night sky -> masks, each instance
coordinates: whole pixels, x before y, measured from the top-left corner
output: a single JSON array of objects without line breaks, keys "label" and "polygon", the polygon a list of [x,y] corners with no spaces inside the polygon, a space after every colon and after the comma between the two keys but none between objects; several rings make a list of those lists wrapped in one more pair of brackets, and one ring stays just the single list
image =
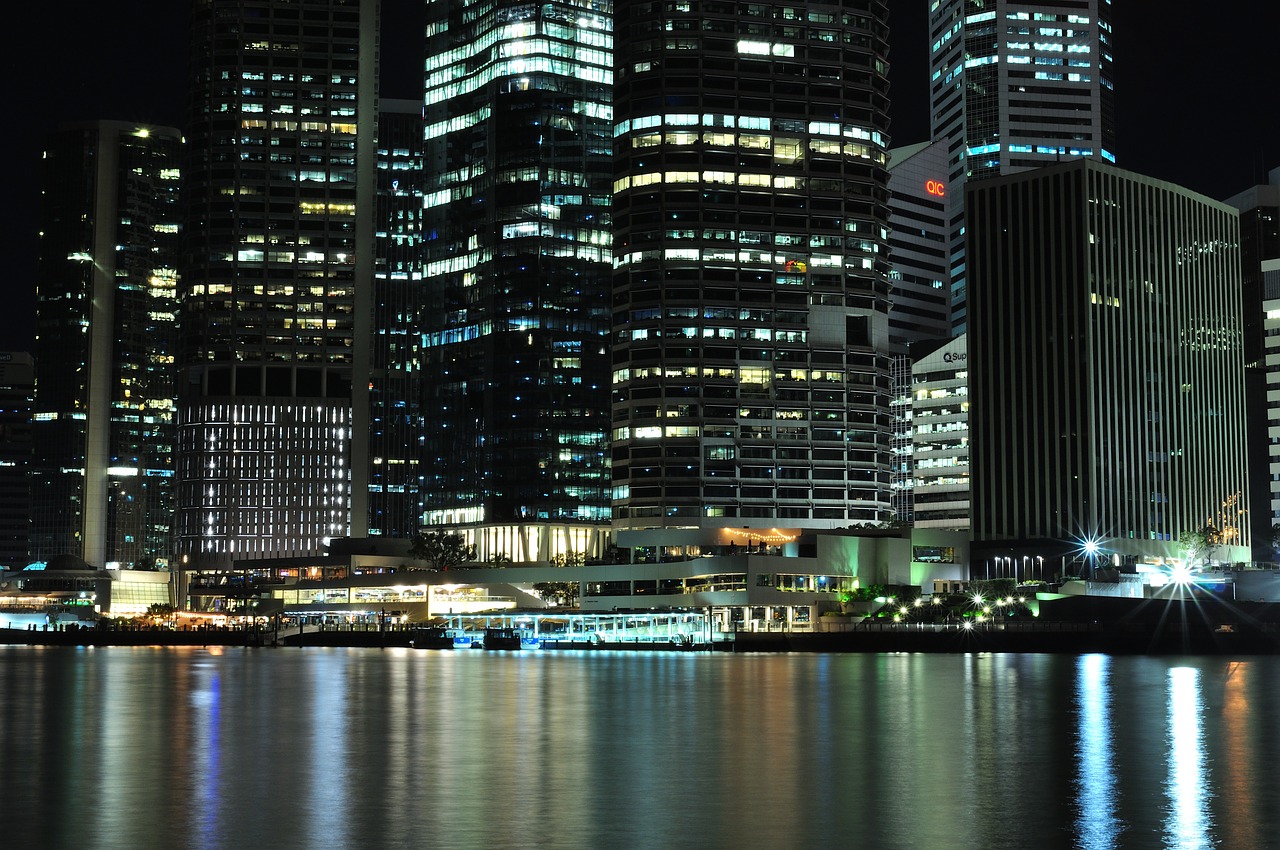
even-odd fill
[{"label": "night sky", "polygon": [[[1280,3],[1269,0],[1218,3],[1221,15],[1205,15],[1205,3],[1188,0],[1116,0],[1115,40],[1117,111],[1117,160],[1120,167],[1179,184],[1220,200],[1265,180],[1266,170],[1280,166],[1280,110],[1275,109],[1274,37],[1280,30]],[[6,298],[0,317],[0,350],[30,350],[33,340],[39,159],[43,136],[62,122],[105,118],[182,126],[187,68],[187,4],[181,0],[138,0],[129,4],[45,2],[23,12],[30,26],[10,31],[16,43],[30,42],[30,49],[6,51],[5,63],[14,120],[6,139],[12,184],[3,233],[5,254],[12,259],[1,285]],[[928,137],[926,0],[890,0],[893,145],[899,147]],[[383,0],[383,75],[380,93],[385,97],[417,98],[420,94],[416,37],[423,17],[419,0]]]}]

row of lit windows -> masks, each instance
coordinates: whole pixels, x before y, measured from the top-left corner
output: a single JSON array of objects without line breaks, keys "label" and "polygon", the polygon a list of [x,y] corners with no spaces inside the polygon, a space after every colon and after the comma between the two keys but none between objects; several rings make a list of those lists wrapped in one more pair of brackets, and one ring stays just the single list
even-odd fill
[{"label": "row of lit windows", "polygon": [[661,127],[707,127],[801,134],[868,141],[883,148],[885,141],[880,132],[855,125],[826,121],[810,121],[775,118],[767,116],[740,116],[710,113],[669,113],[662,115],[642,116],[617,123],[614,127],[615,138],[620,138],[632,132]]},{"label": "row of lit windows", "polygon": [[883,164],[887,159],[885,152],[865,143],[842,142],[825,138],[814,138],[776,137],[765,134],[739,134],[720,132],[673,131],[664,133],[654,132],[634,135],[630,141],[634,148],[649,148],[663,145],[678,146],[701,144],[713,147],[730,148],[736,147],[745,151],[772,151],[774,159],[789,164],[802,161],[806,147],[811,152],[826,155],[872,160]]},{"label": "row of lit windows", "polygon": [[[355,76],[334,74],[328,78],[328,84],[335,85],[355,85],[357,81]],[[268,78],[265,71],[244,71],[240,74],[242,79],[250,81],[264,81]],[[270,80],[274,82],[295,82],[295,75],[291,73],[276,72],[270,74]],[[300,76],[300,81],[305,84],[311,84],[315,83],[324,84],[324,78],[307,73]],[[230,80],[230,72],[224,70],[221,74],[221,79]]]},{"label": "row of lit windows", "polygon": [[839,254],[827,255],[808,255],[804,260],[794,254],[789,255],[758,251],[735,251],[731,249],[703,248],[671,248],[663,250],[651,250],[625,253],[614,255],[614,268],[621,268],[629,264],[660,260],[671,262],[746,264],[751,265],[778,265],[795,274],[775,279],[775,284],[804,285],[806,281],[803,275],[810,269],[837,269],[871,271],[875,265],[871,257],[848,257]]},{"label": "row of lit windows", "polygon": [[[874,241],[860,237],[844,237],[835,235],[758,231],[740,231],[713,229],[680,229],[662,230],[663,238],[670,241],[689,240],[733,242],[742,245],[765,245],[772,244],[779,247],[799,247],[858,250],[874,253],[879,252],[879,247]],[[656,238],[657,233],[632,233],[634,241]]]},{"label": "row of lit windows", "polygon": [[646,367],[624,368],[614,370],[612,380],[616,386],[633,380],[642,381],[663,378],[695,378],[732,381],[744,386],[749,392],[751,387],[759,387],[761,392],[773,382],[790,382],[845,383],[846,373],[838,370],[772,369],[757,367]]},{"label": "row of lit windows", "polygon": [[622,329],[619,334],[632,341],[648,339],[669,338],[734,340],[738,339],[761,342],[803,343],[807,341],[807,331],[797,330],[775,330],[767,328],[686,327],[661,329],[638,328]]}]

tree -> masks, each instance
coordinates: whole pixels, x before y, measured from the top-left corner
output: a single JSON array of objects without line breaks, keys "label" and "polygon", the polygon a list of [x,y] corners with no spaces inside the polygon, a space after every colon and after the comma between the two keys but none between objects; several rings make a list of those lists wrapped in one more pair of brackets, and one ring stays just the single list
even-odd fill
[{"label": "tree", "polygon": [[576,606],[579,594],[579,582],[539,582],[533,584],[532,588],[543,601],[562,607],[572,607]]},{"label": "tree", "polygon": [[431,569],[445,571],[476,559],[475,546],[467,544],[461,534],[437,530],[425,534],[419,533],[411,541],[409,552],[411,557],[428,563]]},{"label": "tree", "polygon": [[172,620],[176,612],[175,606],[164,603],[154,603],[148,607],[146,615],[156,622],[161,623]]},{"label": "tree", "polygon": [[1222,534],[1213,523],[1208,523],[1199,530],[1184,532],[1180,535],[1178,541],[1183,550],[1188,565],[1202,558],[1207,559],[1213,548],[1222,543]]}]

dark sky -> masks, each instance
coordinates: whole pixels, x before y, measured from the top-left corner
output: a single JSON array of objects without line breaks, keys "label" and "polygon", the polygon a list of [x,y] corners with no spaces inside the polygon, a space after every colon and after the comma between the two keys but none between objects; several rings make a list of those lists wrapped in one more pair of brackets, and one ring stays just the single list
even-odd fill
[{"label": "dark sky", "polygon": [[[1275,109],[1274,35],[1280,31],[1280,1],[1240,0],[1218,4],[1223,14],[1204,15],[1204,3],[1190,0],[1116,0],[1115,42],[1117,102],[1117,157],[1120,167],[1180,184],[1220,200],[1264,180],[1267,169],[1280,166],[1280,110]],[[34,289],[40,153],[43,136],[61,122],[105,118],[182,126],[188,51],[186,37],[187,3],[182,0],[137,0],[129,3],[43,3],[24,13],[32,27],[11,31],[14,42],[4,59],[14,120],[5,138],[12,182],[3,235],[5,252],[11,259],[1,286],[6,299],[0,318],[0,349],[29,349],[33,343]],[[893,145],[923,141],[928,136],[926,12],[929,0],[890,0]],[[419,94],[415,35],[421,29],[422,0],[384,0],[382,96],[416,98]]]}]

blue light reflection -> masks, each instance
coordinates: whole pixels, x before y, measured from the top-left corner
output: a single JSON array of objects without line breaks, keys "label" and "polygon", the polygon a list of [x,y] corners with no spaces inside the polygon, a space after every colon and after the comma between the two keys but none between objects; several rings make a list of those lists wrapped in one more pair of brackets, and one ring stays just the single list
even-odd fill
[{"label": "blue light reflection", "polygon": [[1108,681],[1111,659],[1104,655],[1085,655],[1078,660],[1077,669],[1076,702],[1079,719],[1077,730],[1077,781],[1076,846],[1085,850],[1112,850],[1117,846],[1123,824],[1116,815],[1117,797],[1116,778],[1114,772],[1114,740],[1110,722]]}]

